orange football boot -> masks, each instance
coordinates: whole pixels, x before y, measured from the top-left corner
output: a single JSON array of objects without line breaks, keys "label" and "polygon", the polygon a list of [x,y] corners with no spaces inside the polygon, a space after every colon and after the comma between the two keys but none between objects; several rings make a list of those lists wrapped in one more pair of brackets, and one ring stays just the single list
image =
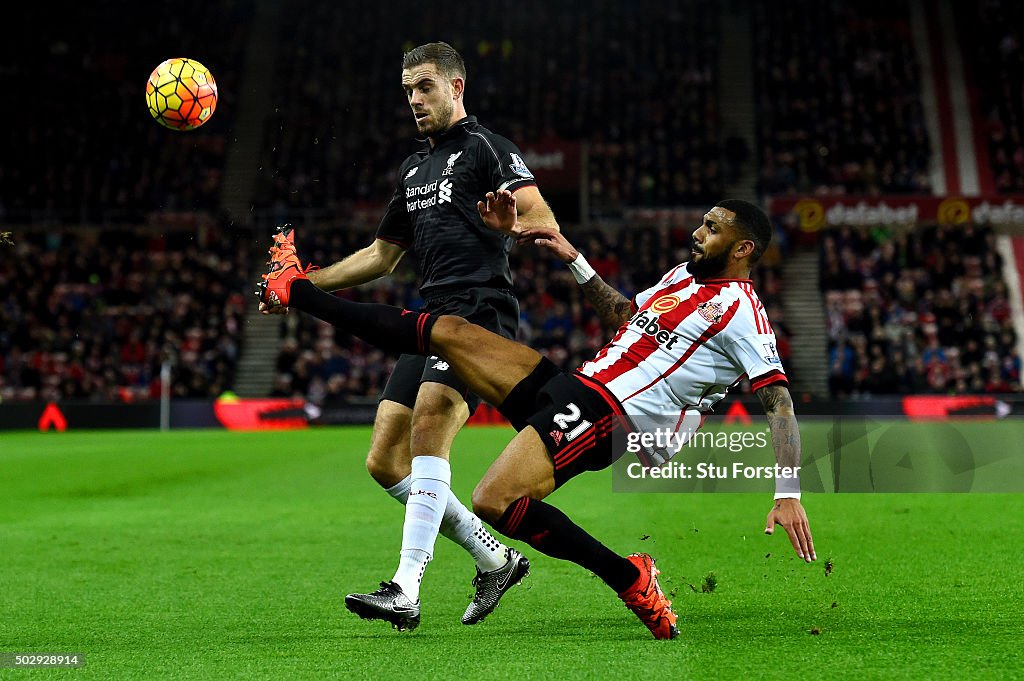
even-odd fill
[{"label": "orange football boot", "polygon": [[260,300],[269,307],[282,306],[287,307],[289,303],[290,290],[292,282],[298,279],[306,279],[306,272],[313,268],[308,268],[304,271],[295,249],[294,240],[294,229],[289,225],[279,226],[274,238],[274,243],[269,250],[271,258],[268,262],[268,272],[262,276],[263,281],[259,283],[259,288],[256,293]]},{"label": "orange football boot", "polygon": [[660,587],[657,576],[661,572],[656,569],[654,559],[646,553],[635,553],[626,558],[639,569],[640,575],[633,585],[618,595],[625,603],[626,607],[636,614],[656,639],[672,639],[678,637],[678,630],[676,626],[677,616],[671,609],[671,602],[666,599]]}]

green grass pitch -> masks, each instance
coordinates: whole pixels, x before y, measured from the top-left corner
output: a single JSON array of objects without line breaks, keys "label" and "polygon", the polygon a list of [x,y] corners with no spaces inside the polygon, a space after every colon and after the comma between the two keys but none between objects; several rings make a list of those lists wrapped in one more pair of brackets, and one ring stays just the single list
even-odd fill
[{"label": "green grass pitch", "polygon": [[[470,678],[1018,678],[1024,666],[1024,495],[805,495],[820,560],[809,566],[798,560],[781,531],[769,538],[761,532],[771,498],[753,494],[612,494],[608,472],[578,477],[550,500],[620,553],[646,550],[656,556],[680,619],[680,639],[657,642],[598,579],[580,569],[524,548],[533,563],[533,574],[481,625],[466,628],[458,621],[471,593],[471,558],[442,538],[423,585],[423,624],[413,633],[397,633],[381,622],[364,622],[342,608],[345,592],[371,589],[394,573],[400,541],[402,510],[369,479],[362,466],[369,428],[328,428],[284,433],[175,432],[4,433],[0,444],[0,651],[82,652],[86,668],[32,672],[0,669],[1,678],[53,677],[132,679]],[[464,501],[492,458],[510,438],[511,430],[481,427],[462,432],[453,453],[454,489]],[[994,446],[1022,447],[1020,422],[987,425]],[[709,572],[718,579],[712,594],[699,588]]]}]

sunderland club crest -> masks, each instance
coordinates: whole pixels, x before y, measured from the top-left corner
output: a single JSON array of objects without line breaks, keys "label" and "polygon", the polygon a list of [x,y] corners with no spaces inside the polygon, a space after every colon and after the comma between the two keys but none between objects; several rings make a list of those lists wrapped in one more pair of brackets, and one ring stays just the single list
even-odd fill
[{"label": "sunderland club crest", "polygon": [[713,301],[708,301],[698,305],[697,308],[699,313],[704,319],[713,324],[719,322],[724,315],[724,309],[721,303]]}]

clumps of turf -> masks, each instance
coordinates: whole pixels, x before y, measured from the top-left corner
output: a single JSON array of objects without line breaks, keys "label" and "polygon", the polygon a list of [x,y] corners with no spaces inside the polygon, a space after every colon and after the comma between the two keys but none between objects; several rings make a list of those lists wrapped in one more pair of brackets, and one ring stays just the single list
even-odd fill
[{"label": "clumps of turf", "polygon": [[[703,579],[699,591],[701,593],[713,593],[717,587],[718,583],[718,579],[714,572],[709,572]],[[692,591],[696,593],[698,592],[698,588],[692,584],[688,584]]]},{"label": "clumps of turf", "polygon": [[824,564],[824,574],[827,578],[833,572],[834,564],[831,558],[827,558]]}]

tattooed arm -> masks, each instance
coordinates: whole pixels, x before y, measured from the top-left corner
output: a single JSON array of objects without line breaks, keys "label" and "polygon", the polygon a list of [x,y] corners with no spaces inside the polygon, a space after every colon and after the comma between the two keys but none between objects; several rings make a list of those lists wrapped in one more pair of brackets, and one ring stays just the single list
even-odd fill
[{"label": "tattooed arm", "polygon": [[777,463],[781,467],[800,467],[801,442],[792,399],[788,389],[780,383],[774,383],[760,389],[756,393],[765,411],[769,422]]},{"label": "tattooed arm", "polygon": [[598,313],[599,317],[604,325],[614,328],[618,328],[627,322],[632,315],[632,304],[626,297],[609,285],[599,275],[595,274],[587,282],[581,285],[584,295]]},{"label": "tattooed arm", "polygon": [[[608,327],[617,328],[628,321],[632,315],[631,301],[609,285],[586,265],[590,277],[580,284],[584,295],[597,312],[602,323]],[[520,240],[529,240],[553,253],[570,267],[579,281],[578,268],[573,266],[580,254],[562,234],[551,230],[529,229],[520,234]]]},{"label": "tattooed arm", "polygon": [[[800,467],[801,453],[800,434],[789,389],[780,383],[765,386],[756,392],[767,415],[778,467],[794,469]],[[799,480],[782,478],[777,489],[779,493],[767,518],[765,534],[772,534],[776,523],[783,527],[799,557],[808,562],[817,559],[807,517],[799,498]]]}]

